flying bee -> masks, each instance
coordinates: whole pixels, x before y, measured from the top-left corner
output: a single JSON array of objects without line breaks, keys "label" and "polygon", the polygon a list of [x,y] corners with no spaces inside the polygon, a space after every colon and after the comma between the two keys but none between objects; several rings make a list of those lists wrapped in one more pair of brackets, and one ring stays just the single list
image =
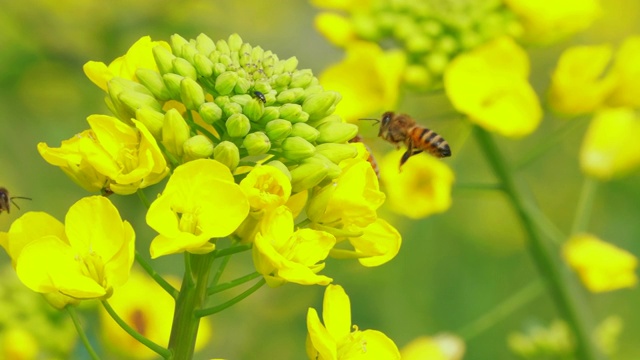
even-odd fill
[{"label": "flying bee", "polygon": [[7,211],[7,213],[10,213],[10,203],[14,203],[13,204],[16,208],[20,209],[16,202],[15,203],[14,199],[23,199],[32,200],[31,198],[25,197],[10,197],[9,192],[6,188],[2,187],[0,187],[0,213],[4,212],[2,211]]},{"label": "flying bee", "polygon": [[394,112],[388,111],[383,114],[381,120],[375,119],[363,119],[366,120],[375,120],[381,123],[378,136],[387,141],[399,147],[399,143],[403,143],[407,146],[407,150],[403,155],[400,162],[400,168],[412,156],[425,151],[438,158],[447,157],[451,156],[450,147],[446,140],[435,132],[418,124],[411,116],[404,114],[395,114]]},{"label": "flying bee", "polygon": [[365,144],[362,138],[358,133],[353,139],[349,140],[350,143],[362,143],[367,151],[369,155],[367,160],[371,165],[377,177],[380,178],[379,169],[379,167],[375,158],[374,157],[372,152],[368,145]]},{"label": "flying bee", "polygon": [[264,103],[266,103],[266,98],[264,94],[262,92],[258,91],[254,91],[254,95],[261,101]]}]

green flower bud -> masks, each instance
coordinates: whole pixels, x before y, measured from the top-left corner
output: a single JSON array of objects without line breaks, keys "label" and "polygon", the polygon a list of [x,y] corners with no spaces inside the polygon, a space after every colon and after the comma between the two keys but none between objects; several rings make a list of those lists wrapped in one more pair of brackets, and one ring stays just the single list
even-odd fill
[{"label": "green flower bud", "polygon": [[223,107],[227,104],[231,102],[231,101],[230,97],[226,96],[217,96],[219,97],[215,97],[214,101],[218,106],[222,108]]},{"label": "green flower bud", "polygon": [[190,78],[184,78],[181,83],[181,99],[186,108],[190,110],[197,110],[205,101],[205,96],[203,88],[194,80]]},{"label": "green flower bud", "polygon": [[290,87],[295,88],[305,88],[309,86],[314,78],[312,71],[309,69],[305,69],[303,70],[298,70],[293,73],[291,80]]},{"label": "green flower bud", "polygon": [[281,140],[287,137],[291,134],[292,130],[292,125],[290,121],[279,119],[269,121],[266,125],[265,130],[267,135],[272,141],[276,141]]},{"label": "green flower bud", "polygon": [[304,89],[300,88],[290,88],[279,93],[276,98],[277,101],[283,104],[292,103],[297,103],[302,100],[305,94]]},{"label": "green flower bud", "polygon": [[131,91],[124,91],[118,95],[118,100],[129,109],[128,112],[133,115],[138,109],[146,107],[150,108],[157,111],[161,111],[162,107],[155,97],[149,95]]},{"label": "green flower bud", "polygon": [[243,141],[243,145],[247,151],[250,156],[257,155],[265,154],[270,150],[271,146],[270,140],[265,133],[261,132],[254,132],[249,134],[245,137]]},{"label": "green flower bud", "polygon": [[[218,61],[224,65],[228,68],[231,67],[235,68],[233,61],[230,55],[231,54],[221,54]],[[234,69],[233,71],[237,73]]]},{"label": "green flower bud", "polygon": [[222,106],[223,113],[225,117],[229,117],[235,114],[242,114],[242,107],[240,104],[233,102],[230,101]]},{"label": "green flower bud", "polygon": [[291,172],[292,193],[300,192],[311,188],[317,185],[324,180],[327,175],[328,171],[327,167],[323,164],[319,163],[304,163],[289,171]]},{"label": "green flower bud", "polygon": [[251,57],[251,53],[252,49],[251,45],[247,43],[243,43],[238,52],[240,57],[240,64],[244,69],[248,65],[252,63]]},{"label": "green flower bud", "polygon": [[338,115],[337,114],[334,114],[327,116],[318,120],[307,122],[310,123],[308,124],[317,128],[321,125],[326,123],[333,122],[343,122],[342,118]]},{"label": "green flower bud", "polygon": [[243,137],[247,135],[251,129],[251,125],[249,119],[245,115],[240,113],[237,113],[230,116],[227,120],[225,124],[227,131],[228,135],[232,137]]},{"label": "green flower bud", "polygon": [[214,150],[214,146],[212,142],[206,136],[202,135],[195,135],[187,140],[183,145],[183,149],[186,161],[204,158],[208,158],[213,154]]},{"label": "green flower bud", "polygon": [[177,56],[183,56],[182,50],[184,45],[189,45],[189,41],[188,41],[178,34],[174,34],[170,36],[170,45],[173,53]]},{"label": "green flower bud", "polygon": [[317,129],[321,132],[317,140],[318,143],[342,143],[346,142],[354,137],[358,133],[358,129],[357,125],[348,123],[340,122],[330,122],[320,125]]},{"label": "green flower bud", "polygon": [[305,122],[309,119],[309,114],[303,111],[301,105],[288,103],[281,106],[279,110],[280,110],[280,118],[288,120],[294,123],[301,122]]},{"label": "green flower bud", "polygon": [[432,52],[425,57],[424,61],[427,68],[434,74],[442,74],[447,66],[449,62],[449,56],[442,52]]},{"label": "green flower bud", "polygon": [[306,158],[312,156],[315,152],[315,147],[310,143],[306,140],[300,137],[288,137],[282,142],[281,147],[283,151],[283,156],[289,160],[298,161]]},{"label": "green flower bud", "polygon": [[330,179],[334,179],[338,177],[341,173],[341,168],[330,160],[322,155],[318,154],[314,154],[314,155],[310,157],[303,160],[303,164],[307,164],[312,163],[320,164],[326,167],[327,171],[326,177]]},{"label": "green flower bud", "polygon": [[319,135],[319,131],[313,127],[305,123],[294,123],[292,129],[291,136],[298,136],[310,142],[315,142]]},{"label": "green flower bud", "polygon": [[263,49],[261,47],[257,46],[255,47],[253,47],[251,51],[251,60],[253,63],[257,63],[262,61],[263,58],[265,53]]},{"label": "green flower bud", "polygon": [[443,24],[440,22],[436,20],[426,20],[421,23],[421,30],[426,34],[432,37],[436,37],[443,33],[444,29]]},{"label": "green flower bud", "polygon": [[290,172],[286,165],[280,161],[276,160],[273,160],[266,164],[266,166],[270,166],[274,167],[278,169],[287,176],[287,177],[291,182],[292,177]]},{"label": "green flower bud", "polygon": [[162,143],[168,152],[178,158],[181,158],[183,154],[183,145],[190,137],[190,128],[180,113],[174,108],[168,110],[165,114],[162,130]]},{"label": "green flower bud", "polygon": [[273,80],[272,85],[275,88],[287,88],[289,85],[291,81],[291,75],[287,73],[283,73],[285,74],[280,74]]},{"label": "green flower bud", "polygon": [[239,51],[242,45],[243,45],[243,41],[241,37],[236,33],[229,35],[228,42],[230,51]]},{"label": "green flower bud", "polygon": [[234,92],[237,94],[246,94],[249,90],[251,87],[251,83],[248,79],[241,77],[239,77],[234,88]]},{"label": "green flower bud", "polygon": [[405,46],[408,52],[415,54],[423,54],[429,52],[434,46],[432,38],[423,34],[411,34],[405,41]]},{"label": "green flower bud", "polygon": [[305,98],[312,95],[324,92],[324,90],[322,86],[320,85],[311,85],[305,89]]},{"label": "green flower bud", "polygon": [[357,150],[354,146],[347,144],[326,143],[324,144],[320,144],[316,146],[316,153],[322,155],[331,161],[335,164],[338,164],[342,161],[348,159],[353,158],[357,156]]},{"label": "green flower bud", "polygon": [[265,124],[272,120],[277,119],[280,117],[279,107],[275,107],[269,106],[271,107],[265,107],[263,113],[263,114],[259,121],[260,124]]},{"label": "green flower bud", "polygon": [[226,71],[216,78],[215,86],[215,90],[222,95],[226,95],[231,94],[238,80],[238,73],[230,71]]},{"label": "green flower bud", "polygon": [[246,94],[242,94],[240,95],[234,95],[229,98],[232,102],[236,103],[244,107],[247,104],[252,100],[252,97],[250,95]]},{"label": "green flower bud", "polygon": [[205,55],[199,53],[194,56],[194,65],[197,72],[200,76],[205,77],[209,77],[213,75],[213,71],[214,65]]},{"label": "green flower bud", "polygon": [[[376,20],[380,19],[375,19],[372,15],[363,12],[353,16],[352,24],[353,23],[354,30],[361,38],[374,41],[381,37],[380,31]],[[382,12],[382,14],[386,15],[390,15],[393,13],[387,12]]]},{"label": "green flower bud", "polygon": [[428,90],[432,88],[435,80],[432,73],[426,68],[422,65],[409,65],[404,69],[403,79],[406,85],[412,88],[419,91],[424,91]]},{"label": "green flower bud", "polygon": [[230,54],[230,50],[228,45],[226,41],[224,40],[219,40],[217,41],[216,42],[216,49],[222,54]]},{"label": "green flower bud", "polygon": [[177,74],[196,80],[197,78],[197,72],[194,66],[190,62],[183,58],[176,58],[173,62],[174,69]]},{"label": "green flower bud", "polygon": [[218,161],[226,166],[233,172],[239,164],[240,157],[239,156],[239,150],[237,146],[231,142],[227,141],[223,141],[215,146],[213,153],[214,160]]},{"label": "green flower bud", "polygon": [[166,101],[171,99],[171,94],[169,90],[166,86],[163,80],[162,75],[156,71],[144,68],[140,68],[136,70],[136,76],[140,83],[144,85],[158,100],[162,101]]},{"label": "green flower bud", "polygon": [[136,119],[145,125],[150,132],[154,137],[157,140],[161,139],[163,125],[165,114],[161,112],[154,110],[150,108],[145,107],[137,110],[136,113]]},{"label": "green flower bud", "polygon": [[218,62],[214,62],[213,71],[213,75],[216,77],[220,76],[220,75],[226,71],[227,67],[223,64]]},{"label": "green flower bud", "polygon": [[126,91],[129,92],[135,92],[150,96],[154,96],[152,92],[146,87],[142,84],[134,81],[118,77],[115,77],[107,82],[108,89],[108,93],[113,96],[117,96],[121,93]]},{"label": "green flower bud", "polygon": [[215,50],[215,45],[211,38],[210,38],[206,35],[202,33],[200,33],[196,38],[196,49],[203,55],[208,56],[211,52]]},{"label": "green flower bud", "polygon": [[172,73],[167,73],[162,76],[163,80],[171,95],[171,99],[180,99],[180,91],[181,86],[180,85],[184,77],[180,75]]},{"label": "green flower bud", "polygon": [[216,103],[212,102],[207,102],[202,104],[198,110],[198,112],[205,123],[209,124],[213,124],[215,122],[219,121],[222,117],[222,110]]},{"label": "green flower bud", "polygon": [[440,51],[446,54],[453,54],[459,50],[460,46],[457,40],[453,36],[449,35],[444,35],[439,38],[436,45],[436,50]]},{"label": "green flower bud", "polygon": [[165,74],[173,72],[173,61],[176,57],[167,49],[163,46],[158,45],[153,48],[152,51],[155,61],[158,67],[160,73],[164,75]]},{"label": "green flower bud", "polygon": [[252,98],[250,101],[245,104],[243,108],[243,112],[250,120],[254,122],[258,122],[262,116],[264,110],[262,102],[260,100]]},{"label": "green flower bud", "polygon": [[254,83],[254,91],[258,91],[262,93],[266,96],[272,89],[271,86],[268,81],[264,80],[256,80]]},{"label": "green flower bud", "polygon": [[332,112],[340,98],[338,93],[333,91],[327,91],[308,96],[304,101],[302,105],[302,110],[309,114],[309,119],[313,121],[319,119],[324,118]]},{"label": "green flower bud", "polygon": [[[188,61],[189,63],[193,64],[195,59],[195,57],[198,53],[197,48],[196,50],[195,46],[190,43],[182,46],[182,52],[181,57]],[[174,63],[174,67],[175,69],[175,65]]]},{"label": "green flower bud", "polygon": [[299,63],[297,58],[294,56],[284,61],[284,71],[290,73],[294,72],[297,68],[298,64]]}]

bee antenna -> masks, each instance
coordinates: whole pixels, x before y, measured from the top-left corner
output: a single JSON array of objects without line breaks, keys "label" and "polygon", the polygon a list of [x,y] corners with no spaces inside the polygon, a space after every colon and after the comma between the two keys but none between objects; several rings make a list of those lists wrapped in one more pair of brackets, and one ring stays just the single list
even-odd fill
[{"label": "bee antenna", "polygon": [[31,198],[25,197],[15,196],[10,198],[11,203],[18,209],[20,210],[20,208],[16,202],[15,203],[14,199],[21,199],[32,200]]},{"label": "bee antenna", "polygon": [[374,118],[361,118],[359,119],[357,120],[375,121],[374,122],[372,125],[374,125],[380,122],[380,119]]}]

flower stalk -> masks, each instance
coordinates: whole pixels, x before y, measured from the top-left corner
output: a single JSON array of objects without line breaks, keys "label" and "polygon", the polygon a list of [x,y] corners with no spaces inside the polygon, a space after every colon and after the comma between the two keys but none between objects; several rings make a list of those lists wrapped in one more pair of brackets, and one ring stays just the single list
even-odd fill
[{"label": "flower stalk", "polygon": [[88,353],[92,360],[99,360],[99,357],[93,348],[85,332],[81,325],[80,320],[77,313],[75,308],[72,306],[66,306],[65,308],[70,316],[80,338]]},{"label": "flower stalk", "polygon": [[526,245],[540,273],[545,280],[549,291],[558,310],[570,327],[575,337],[576,351],[577,358],[588,360],[602,359],[600,355],[591,341],[586,323],[587,313],[579,303],[576,293],[571,288],[571,280],[566,277],[558,261],[554,257],[552,252],[539,235],[535,225],[534,217],[530,213],[522,192],[518,190],[515,180],[502,155],[490,134],[483,129],[476,127],[476,138],[481,146],[490,165],[496,175],[503,184],[505,193],[513,206],[521,222],[527,238]]}]

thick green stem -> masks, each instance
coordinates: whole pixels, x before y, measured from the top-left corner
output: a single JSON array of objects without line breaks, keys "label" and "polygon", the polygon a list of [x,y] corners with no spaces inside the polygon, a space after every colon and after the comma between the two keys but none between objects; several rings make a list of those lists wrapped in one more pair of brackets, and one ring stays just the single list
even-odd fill
[{"label": "thick green stem", "polygon": [[572,235],[586,231],[589,221],[593,205],[598,184],[597,180],[587,177],[584,181],[575,215],[574,221],[572,225],[571,234]]},{"label": "thick green stem", "polygon": [[202,309],[205,304],[211,266],[215,258],[212,254],[197,255],[195,254],[186,254],[188,260],[181,289],[177,300],[168,348],[172,352],[174,360],[190,360],[193,356],[199,325],[200,317],[196,316],[196,312]]},{"label": "thick green stem", "polygon": [[493,139],[485,130],[476,127],[476,137],[496,175],[503,184],[505,193],[512,204],[521,222],[527,237],[526,245],[538,270],[547,283],[547,287],[558,310],[572,330],[575,337],[577,358],[584,360],[590,360],[601,359],[601,355],[596,350],[590,338],[588,329],[585,323],[589,316],[579,301],[578,296],[571,289],[573,280],[566,277],[561,266],[561,263],[540,237],[535,227],[535,222],[529,211],[521,192],[516,186],[515,180],[503,157]]}]

